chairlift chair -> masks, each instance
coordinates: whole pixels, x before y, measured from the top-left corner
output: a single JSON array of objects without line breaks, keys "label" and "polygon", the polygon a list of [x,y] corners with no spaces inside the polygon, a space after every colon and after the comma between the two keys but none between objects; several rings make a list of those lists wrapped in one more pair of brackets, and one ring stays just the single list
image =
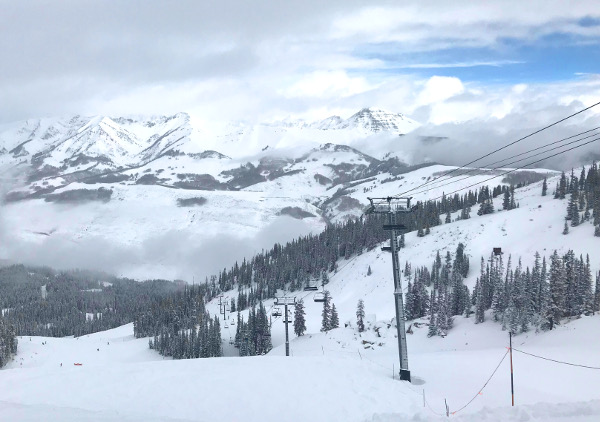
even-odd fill
[{"label": "chairlift chair", "polygon": [[315,301],[313,302],[325,302],[325,294],[322,292],[317,292],[314,296],[313,300]]},{"label": "chairlift chair", "polygon": [[318,286],[316,284],[314,285],[308,284],[304,287],[304,291],[316,291],[318,290]]},{"label": "chairlift chair", "polygon": [[281,309],[279,307],[275,307],[272,312],[272,316],[276,317],[280,317],[282,314]]}]

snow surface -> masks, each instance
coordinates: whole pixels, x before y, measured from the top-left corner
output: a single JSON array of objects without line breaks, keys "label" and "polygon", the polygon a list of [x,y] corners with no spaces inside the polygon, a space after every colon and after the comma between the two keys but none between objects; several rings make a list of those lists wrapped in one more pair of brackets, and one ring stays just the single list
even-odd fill
[{"label": "snow surface", "polygon": [[[508,334],[487,315],[483,325],[459,316],[446,337],[427,338],[425,321],[410,322],[413,333],[406,336],[413,384],[397,381],[398,361],[390,256],[377,248],[339,263],[339,272],[330,275],[329,289],[343,328],[320,333],[321,305],[312,301],[314,293],[298,292],[293,295],[306,301],[307,335],[297,338],[290,329],[290,357],[285,357],[284,328],[281,318],[272,318],[273,350],[266,356],[239,358],[230,341],[235,335],[234,315],[221,328],[226,358],[177,361],[163,358],[148,348],[148,339],[133,339],[131,324],[116,329],[79,338],[21,338],[16,359],[0,372],[0,419],[22,421],[213,420],[278,421],[419,421],[444,419],[445,399],[454,419],[468,421],[600,421],[600,371],[558,364],[513,352],[516,408],[510,406],[510,364],[507,356]],[[535,250],[548,257],[556,247],[561,254],[572,248],[577,255],[589,253],[593,272],[599,271],[598,241],[589,222],[572,229],[567,236],[561,234],[566,201],[541,196],[540,182],[515,191],[520,208],[478,217],[474,208],[471,219],[434,227],[430,235],[418,239],[413,232],[406,235],[406,248],[400,252],[401,267],[407,259],[414,266],[430,265],[437,250],[454,252],[459,241],[465,243],[472,267],[466,282],[471,288],[479,271],[479,257],[488,257],[493,247],[502,247],[506,257],[523,257],[523,265],[531,265]],[[600,315],[568,320],[551,332],[519,334],[512,339],[515,349],[566,362],[600,367]],[[362,298],[370,321],[364,334],[354,330],[356,302]],[[209,311],[218,316],[218,305],[215,300],[207,305]],[[504,356],[497,372],[485,388],[481,388]],[[224,295],[231,298],[238,296],[235,290]],[[273,300],[264,303],[271,312]],[[499,210],[501,198],[496,198],[495,207]],[[471,405],[458,410],[476,396]],[[428,404],[423,408],[423,390]],[[252,192],[239,192],[244,195],[260,195]],[[374,274],[366,276],[369,265]]]}]

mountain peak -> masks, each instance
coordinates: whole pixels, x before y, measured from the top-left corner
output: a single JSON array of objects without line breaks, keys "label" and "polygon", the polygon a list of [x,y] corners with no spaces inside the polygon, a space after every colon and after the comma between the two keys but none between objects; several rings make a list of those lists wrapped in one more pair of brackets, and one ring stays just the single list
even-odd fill
[{"label": "mountain peak", "polygon": [[387,131],[402,134],[406,133],[418,127],[418,123],[400,113],[394,113],[378,108],[368,107],[360,110],[345,121],[344,128],[355,128],[364,129],[373,132]]}]

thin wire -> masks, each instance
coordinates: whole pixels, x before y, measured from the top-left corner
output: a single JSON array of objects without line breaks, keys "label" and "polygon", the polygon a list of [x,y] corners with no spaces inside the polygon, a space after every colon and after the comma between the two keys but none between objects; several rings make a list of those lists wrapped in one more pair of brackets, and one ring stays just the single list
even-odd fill
[{"label": "thin wire", "polygon": [[430,200],[430,201],[434,201],[440,199],[444,197],[480,184],[484,183],[488,181],[514,172],[522,169],[529,166],[546,160],[564,153],[581,147],[591,143],[599,140],[600,138],[597,138],[580,145],[576,146],[549,156],[543,158],[539,160],[529,163],[517,168],[513,169],[492,177],[456,190]]},{"label": "thin wire", "polygon": [[435,411],[431,406],[427,400],[426,398],[425,401],[425,402],[428,409],[433,413],[438,416],[445,417],[443,416],[447,416],[446,415]]},{"label": "thin wire", "polygon": [[[589,138],[598,135],[598,133],[588,136],[547,150],[524,158],[507,163],[504,163],[498,167],[487,169],[492,171],[497,170],[516,163],[544,154],[557,149],[565,147],[572,144],[577,143]],[[434,188],[438,188],[456,183],[476,176],[478,175],[471,175],[458,179],[439,185],[427,187],[427,188],[421,191],[412,194],[415,195],[425,193]],[[471,171],[483,170],[479,168],[476,168]],[[595,138],[592,142],[600,139],[600,138]],[[569,151],[567,150],[562,152]],[[584,143],[582,146],[586,144]]]},{"label": "thin wire", "polygon": [[530,353],[514,348],[513,349],[513,350],[530,356],[545,360],[567,365],[572,366],[580,367],[590,369],[600,370],[600,367],[595,367],[586,365],[576,364],[568,362],[556,360],[554,359],[548,358]]},{"label": "thin wire", "polygon": [[449,171],[437,178],[429,180],[419,186],[407,191],[401,193],[395,196],[401,196],[405,194],[428,184],[440,178],[445,177],[476,162],[481,160],[524,140],[558,124],[563,122],[596,106],[600,105],[600,101],[579,111],[568,116],[542,128],[536,131],[518,139],[508,144],[493,151],[467,163],[458,168]]},{"label": "thin wire", "polygon": [[[504,162],[506,161],[521,156],[525,155],[538,150],[547,148],[575,137],[599,129],[600,127],[598,127],[558,141],[542,146],[490,163],[485,166],[473,168],[444,180],[438,180],[428,187],[421,191],[412,193],[415,195],[426,192],[429,192],[430,189],[437,188],[455,183],[473,177],[478,176],[476,175],[469,176],[449,182],[447,181],[459,176],[472,173],[476,171],[496,170],[546,153],[572,144],[577,143],[594,136],[598,136],[598,132],[587,136],[544,151],[521,159],[510,162]],[[491,166],[498,163],[503,163],[495,167],[491,168]],[[448,182],[440,185],[438,185],[443,182]]]},{"label": "thin wire", "polygon": [[490,376],[484,384],[478,391],[475,395],[469,402],[459,409],[450,413],[453,415],[461,411],[472,403],[480,394],[491,380],[508,354],[510,350],[507,350],[495,369],[494,370]]}]

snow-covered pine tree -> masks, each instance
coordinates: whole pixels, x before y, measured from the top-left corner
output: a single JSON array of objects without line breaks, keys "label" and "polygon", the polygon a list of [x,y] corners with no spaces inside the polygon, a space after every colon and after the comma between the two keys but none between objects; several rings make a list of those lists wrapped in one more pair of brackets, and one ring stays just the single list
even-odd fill
[{"label": "snow-covered pine tree", "polygon": [[483,323],[485,319],[485,303],[482,285],[481,280],[478,279],[477,284],[477,288],[475,294],[476,294],[475,315],[475,323]]},{"label": "snow-covered pine tree", "polygon": [[569,232],[569,227],[566,219],[565,218],[564,226],[562,234],[565,235],[567,235]]},{"label": "snow-covered pine tree", "polygon": [[430,337],[437,335],[438,335],[438,331],[436,323],[436,311],[437,305],[436,307],[435,289],[432,289],[431,295],[430,306],[430,315],[428,332],[427,336]]},{"label": "snow-covered pine tree", "polygon": [[507,308],[505,287],[503,278],[504,268],[502,258],[501,254],[494,266],[494,270],[490,272],[491,281],[490,281],[493,286],[492,305],[491,305],[494,321],[501,321],[503,315]]},{"label": "snow-covered pine tree", "polygon": [[592,286],[593,282],[590,264],[589,255],[587,255],[585,265],[582,258],[581,261],[582,271],[579,286],[579,292],[578,296],[582,299],[582,306],[581,313],[589,316],[593,314],[594,310],[594,295]]},{"label": "snow-covered pine tree", "polygon": [[0,368],[7,364],[11,359],[13,355],[17,353],[18,341],[16,335],[15,336],[16,331],[14,326],[10,323],[0,314]]},{"label": "snow-covered pine tree", "polygon": [[504,192],[503,203],[503,210],[510,210],[511,198],[510,192],[507,188]]},{"label": "snow-covered pine tree", "polygon": [[332,303],[331,314],[330,325],[330,329],[340,328],[339,327],[339,317],[336,309],[335,304]]},{"label": "snow-covered pine tree", "polygon": [[542,196],[546,196],[547,194],[547,179],[548,178],[544,177],[542,188]]},{"label": "snow-covered pine tree", "polygon": [[594,294],[594,298],[593,311],[596,312],[600,312],[600,271],[596,276],[595,289]]},{"label": "snow-covered pine tree", "polygon": [[365,328],[364,323],[365,312],[364,305],[364,301],[360,298],[357,305],[356,315],[357,319],[357,327],[359,332],[364,332]]},{"label": "snow-covered pine tree", "polygon": [[414,296],[413,287],[410,281],[408,281],[407,286],[407,292],[405,298],[405,304],[404,308],[405,314],[405,320],[411,320],[416,317],[415,313],[415,300]]},{"label": "snow-covered pine tree", "polygon": [[470,214],[471,208],[467,206],[466,206],[461,209],[460,219],[463,220],[468,219],[470,218]]},{"label": "snow-covered pine tree", "polygon": [[372,275],[372,271],[370,266],[369,264],[367,272],[367,276],[368,276]]},{"label": "snow-covered pine tree", "polygon": [[550,259],[549,279],[550,295],[549,307],[547,316],[550,318],[547,322],[549,330],[552,330],[555,325],[559,324],[561,319],[566,312],[566,306],[565,302],[566,296],[566,278],[564,265],[563,261],[555,250]]},{"label": "snow-covered pine tree", "polygon": [[577,297],[579,280],[578,276],[579,268],[578,261],[573,251],[569,250],[563,258],[566,289],[564,316],[574,316],[579,314],[579,298]]},{"label": "snow-covered pine tree", "polygon": [[297,336],[303,336],[306,330],[306,325],[304,305],[303,299],[299,299],[295,304],[294,321],[294,331]]},{"label": "snow-covered pine tree", "polygon": [[329,291],[325,289],[324,294],[324,299],[322,313],[322,321],[321,332],[328,332],[331,328],[331,297]]}]

